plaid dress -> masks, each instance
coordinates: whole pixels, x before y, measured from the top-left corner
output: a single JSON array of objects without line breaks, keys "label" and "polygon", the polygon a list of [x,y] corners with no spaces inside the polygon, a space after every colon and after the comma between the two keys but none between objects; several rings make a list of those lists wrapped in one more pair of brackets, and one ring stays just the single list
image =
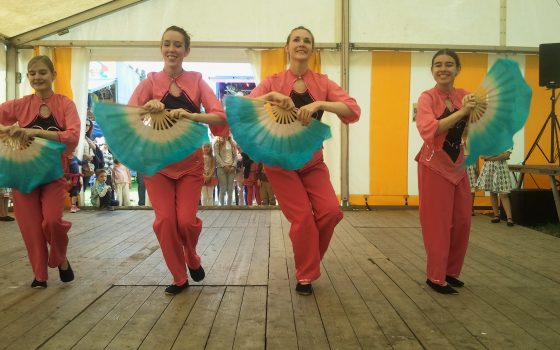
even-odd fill
[{"label": "plaid dress", "polygon": [[478,171],[476,163],[472,165],[470,165],[466,168],[469,180],[469,183],[471,188],[471,192],[475,192],[477,188]]},{"label": "plaid dress", "polygon": [[477,189],[496,193],[509,193],[513,187],[513,184],[510,172],[506,160],[500,160],[498,161],[485,161],[483,165],[482,170],[476,184]]}]

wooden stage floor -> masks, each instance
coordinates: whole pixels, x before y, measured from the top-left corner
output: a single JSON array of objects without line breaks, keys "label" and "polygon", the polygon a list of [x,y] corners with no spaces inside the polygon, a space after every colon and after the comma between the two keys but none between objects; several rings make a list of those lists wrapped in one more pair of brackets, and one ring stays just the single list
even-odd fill
[{"label": "wooden stage floor", "polygon": [[28,287],[33,277],[16,223],[0,223],[0,348],[5,349],[317,349],[559,349],[560,342],[560,239],[518,226],[509,229],[504,223],[492,224],[487,216],[475,216],[465,266],[461,279],[467,283],[457,296],[438,295],[425,286],[425,255],[416,210],[378,210],[371,211],[345,211],[345,218],[337,228],[329,250],[323,261],[321,278],[314,283],[315,295],[306,297],[295,294],[294,269],[287,222],[279,210],[201,210],[200,217],[205,221],[198,247],[207,276],[203,283],[195,283],[186,291],[174,297],[164,295],[164,288],[171,280],[151,227],[154,213],[150,210],[84,211],[64,216],[74,223],[70,235],[69,258],[78,278],[65,286],[59,281],[57,269],[51,269],[49,285],[45,291]]}]

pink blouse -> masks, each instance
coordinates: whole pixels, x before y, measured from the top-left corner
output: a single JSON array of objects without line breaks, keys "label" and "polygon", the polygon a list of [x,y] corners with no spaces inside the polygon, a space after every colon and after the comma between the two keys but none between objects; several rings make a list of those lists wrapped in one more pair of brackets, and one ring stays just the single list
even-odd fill
[{"label": "pink blouse", "polygon": [[[147,79],[140,82],[130,99],[128,104],[142,106],[147,102],[153,99],[160,100],[169,92],[170,85],[174,82],[189,98],[195,104],[200,107],[202,105],[206,113],[219,115],[225,122],[226,118],[223,108],[213,91],[206,83],[199,72],[188,71],[184,71],[177,77],[173,78],[164,71],[148,73]],[[201,147],[183,160],[171,164],[160,170],[161,173],[172,178],[177,179],[186,174],[198,174],[202,175],[203,169],[203,155]],[[209,125],[212,134],[218,136],[227,136],[229,133],[229,128],[226,123],[222,125]]]},{"label": "pink blouse", "polygon": [[42,99],[34,94],[17,99],[8,101],[0,105],[0,124],[7,126],[15,124],[17,122],[19,126],[24,127],[33,122],[40,113],[40,108],[43,104],[47,106],[52,116],[61,130],[56,133],[60,142],[66,144],[65,156],[73,153],[79,141],[80,133],[80,119],[74,102],[64,95],[54,94],[46,99]]},{"label": "pink blouse", "polygon": [[467,175],[463,162],[464,158],[464,148],[461,144],[459,158],[454,163],[442,148],[448,132],[444,132],[436,136],[436,134],[439,124],[439,120],[444,113],[447,107],[445,103],[446,98],[450,100],[454,110],[459,110],[462,106],[462,98],[469,93],[462,89],[454,89],[449,93],[443,91],[435,87],[431,89],[423,92],[419,98],[417,105],[416,124],[424,143],[415,159],[455,184],[459,183],[463,177]]},{"label": "pink blouse", "polygon": [[[316,73],[308,69],[301,77],[314,101],[322,101],[341,102],[350,108],[352,114],[344,116],[337,116],[346,124],[358,121],[360,116],[361,110],[354,98],[350,97],[341,87],[334,82],[328,79],[327,75]],[[295,81],[300,78],[292,73],[289,69],[285,71],[269,76],[254,89],[250,94],[251,98],[261,96],[271,91],[275,91],[283,94],[289,96],[293,88]]]}]

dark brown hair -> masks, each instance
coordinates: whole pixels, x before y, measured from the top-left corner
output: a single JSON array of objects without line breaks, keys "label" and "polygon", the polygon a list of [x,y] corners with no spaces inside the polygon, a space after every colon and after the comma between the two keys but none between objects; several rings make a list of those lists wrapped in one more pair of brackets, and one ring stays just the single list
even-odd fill
[{"label": "dark brown hair", "polygon": [[[174,25],[172,25],[165,30],[163,34],[167,33],[166,32],[170,31],[174,31],[179,33],[183,35],[184,42],[186,50],[190,48],[190,37],[188,33],[182,28]],[[159,45],[163,45],[163,35],[162,34],[161,44]]]},{"label": "dark brown hair", "polygon": [[447,55],[454,59],[456,65],[459,70],[461,68],[461,64],[459,58],[459,57],[455,51],[450,49],[441,49],[435,53],[432,59],[432,68],[436,57],[440,56],[441,55]]},{"label": "dark brown hair", "polygon": [[312,48],[314,48],[314,37],[311,31],[307,28],[303,26],[298,26],[290,31],[290,33],[287,38],[286,44],[289,44],[290,38],[292,34],[295,30],[304,30],[308,32],[311,36],[312,42]]}]

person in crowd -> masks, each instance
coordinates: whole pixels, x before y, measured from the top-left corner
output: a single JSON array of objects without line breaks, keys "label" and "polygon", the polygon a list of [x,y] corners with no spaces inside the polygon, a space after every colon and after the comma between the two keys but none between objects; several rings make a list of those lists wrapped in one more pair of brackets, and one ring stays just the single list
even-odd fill
[{"label": "person in crowd", "polygon": [[244,172],[242,152],[240,147],[241,146],[237,145],[236,150],[236,155],[234,183],[234,189],[235,205],[241,206],[245,205],[246,201],[246,193],[244,183]]},{"label": "person in crowd", "polygon": [[96,154],[102,154],[96,143],[92,140],[93,124],[92,120],[88,118],[85,122],[84,148],[83,152],[82,161],[83,185],[84,191],[89,187],[91,178],[99,167],[99,158]]},{"label": "person in crowd", "polygon": [[[328,168],[324,162],[322,150],[318,150],[302,168],[295,170],[286,170],[279,167],[265,166],[265,171],[275,193],[282,211],[291,224],[289,236],[292,242],[296,271],[296,292],[302,295],[311,295],[313,291],[311,282],[320,277],[320,262],[327,250],[336,225],[344,218],[331,182]],[[292,30],[288,36],[285,47],[289,60],[289,69],[267,77],[251,92],[250,96],[272,101],[285,109],[298,109],[297,115],[303,125],[307,125],[311,118],[321,119],[324,111],[334,113],[345,123],[357,122],[361,111],[355,100],[349,96],[343,89],[324,75],[309,70],[309,62],[314,50],[314,38],[310,30],[301,26]]]},{"label": "person in crowd", "polygon": [[[214,152],[217,168],[217,173],[219,185],[219,199],[220,205],[232,205],[233,201],[233,187],[235,172],[236,150],[236,146],[229,134],[225,137],[218,137],[214,145]],[[227,195],[227,202],[224,200]]]},{"label": "person in crowd", "polygon": [[92,205],[98,208],[110,211],[114,211],[114,207],[112,205],[112,200],[110,194],[112,190],[111,186],[106,183],[107,179],[107,175],[106,170],[102,169],[98,169],[95,174],[96,178],[92,186],[91,191],[91,195],[90,200]]},{"label": "person in crowd", "polygon": [[113,172],[113,181],[117,199],[119,206],[130,206],[130,193],[132,178],[131,174],[129,169],[117,159],[114,159]]},{"label": "person in crowd", "polygon": [[477,187],[478,171],[478,164],[475,163],[466,167],[469,181],[469,183],[471,190],[472,203],[471,214],[473,216],[475,215],[474,208],[474,204],[476,191]]},{"label": "person in crowd", "polygon": [[433,88],[423,92],[418,99],[416,124],[424,143],[415,159],[418,163],[419,213],[427,259],[427,285],[437,292],[444,294],[457,294],[455,287],[461,287],[465,284],[458,279],[462,268],[468,245],[472,208],[472,199],[467,170],[463,167],[464,149],[462,138],[469,113],[475,105],[474,97],[464,90],[454,87],[454,82],[461,69],[459,57],[453,50],[444,49],[437,52],[432,59],[431,71],[436,84]]},{"label": "person in crowd", "polygon": [[101,143],[100,147],[103,157],[103,168],[106,173],[106,184],[111,187],[111,191],[109,194],[112,201],[112,205],[116,205],[115,195],[115,191],[113,178],[114,158],[112,154],[109,149],[108,145],[105,143]]},{"label": "person in crowd", "polygon": [[138,171],[136,176],[138,196],[138,206],[145,206],[146,204],[146,191],[144,179],[144,173]]},{"label": "person in crowd", "polygon": [[[54,93],[53,84],[57,74],[49,57],[41,55],[32,58],[27,65],[27,76],[34,93],[15,100],[8,101],[0,105],[0,133],[8,133],[13,137],[18,137],[23,142],[28,138],[42,138],[63,143],[67,146],[61,160],[64,169],[68,156],[77,146],[80,135],[80,121],[75,104],[68,97]],[[68,233],[71,227],[71,223],[63,219],[67,183],[65,178],[62,176],[52,182],[38,186],[30,193],[23,193],[13,188],[14,207],[17,211],[16,219],[24,240],[34,276],[31,288],[46,288],[48,279],[48,267],[57,267],[61,281],[70,283],[75,277],[67,257]]]},{"label": "person in crowd", "polygon": [[245,188],[246,194],[245,202],[247,206],[252,206],[255,201],[257,205],[260,204],[260,194],[258,186],[257,175],[258,163],[254,162],[246,153],[242,152],[242,159],[244,171],[244,177],[243,184]]},{"label": "person in crowd", "polygon": [[[173,283],[164,290],[168,294],[178,294],[189,286],[187,268],[193,281],[201,281],[205,276],[200,257],[196,251],[197,242],[202,229],[202,222],[197,216],[198,207],[204,178],[204,161],[201,147],[182,160],[168,165],[153,175],[144,177],[146,186],[155,214],[155,221],[153,227],[161,247],[164,259],[173,277]],[[165,66],[161,72],[149,73],[147,78],[139,83],[128,104],[142,106],[148,111],[154,113],[170,110],[169,114],[176,118],[187,118],[194,121],[209,124],[212,133],[217,136],[227,136],[229,133],[223,108],[217,97],[198,72],[185,71],[182,66],[183,60],[190,52],[190,37],[184,29],[176,26],[171,26],[164,31],[160,47]]]},{"label": "person in crowd", "polygon": [[75,213],[79,211],[78,204],[78,196],[81,190],[82,185],[81,182],[82,175],[80,172],[80,164],[83,164],[76,155],[76,151],[72,154],[68,155],[68,168],[69,172],[65,174],[68,184],[69,189],[68,190],[71,205],[70,212]]},{"label": "person in crowd", "polygon": [[216,164],[215,159],[213,155],[212,149],[212,145],[209,143],[203,145],[204,167],[203,177],[204,177],[203,185],[202,190],[202,198],[201,202],[203,206],[213,206],[213,194],[217,181],[216,174]]},{"label": "person in crowd", "polygon": [[275,205],[276,201],[275,196],[269,181],[264,170],[263,163],[258,163],[257,171],[258,187],[260,191],[260,200],[261,198],[260,205]]},{"label": "person in crowd", "polygon": [[507,220],[507,226],[514,226],[511,205],[509,195],[513,186],[512,180],[507,161],[511,154],[511,149],[500,154],[493,156],[483,156],[484,163],[479,178],[478,176],[477,187],[481,190],[490,192],[492,208],[494,216],[491,220],[492,223],[500,223],[500,218],[498,195],[504,209]]},{"label": "person in crowd", "polygon": [[12,216],[8,215],[9,203],[9,201],[11,197],[11,189],[9,188],[0,188],[0,221],[13,221],[15,220]]}]

